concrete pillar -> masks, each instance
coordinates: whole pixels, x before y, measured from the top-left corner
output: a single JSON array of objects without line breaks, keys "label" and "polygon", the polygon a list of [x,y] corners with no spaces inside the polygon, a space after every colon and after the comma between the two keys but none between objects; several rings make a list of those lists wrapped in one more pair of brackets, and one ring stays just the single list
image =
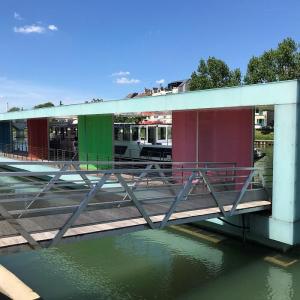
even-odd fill
[{"label": "concrete pillar", "polygon": [[39,118],[41,119],[31,119],[27,120],[28,136],[28,155],[30,159],[48,159],[49,141],[48,119],[44,118]]},{"label": "concrete pillar", "polygon": [[113,134],[113,115],[98,115],[78,116],[78,133],[79,155],[79,160],[84,161],[111,161],[114,159]]},{"label": "concrete pillar", "polygon": [[8,151],[11,149],[12,145],[12,130],[11,121],[1,121],[0,124],[0,151]]},{"label": "concrete pillar", "polygon": [[300,109],[298,104],[287,104],[285,105],[275,105],[274,143],[273,164],[273,187],[272,210],[272,217],[269,221],[269,238],[292,245],[300,242],[299,222],[300,218],[300,188],[299,151],[298,147],[299,143],[300,129],[298,118]]}]

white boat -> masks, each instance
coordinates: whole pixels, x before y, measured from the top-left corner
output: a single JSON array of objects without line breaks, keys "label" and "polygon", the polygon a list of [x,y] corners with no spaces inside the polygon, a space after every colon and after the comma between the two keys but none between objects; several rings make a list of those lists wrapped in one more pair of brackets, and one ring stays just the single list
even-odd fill
[{"label": "white boat", "polygon": [[124,123],[115,123],[114,128],[114,134],[115,156],[116,159],[125,160],[142,160],[165,161],[171,161],[172,157],[172,125],[168,124],[162,124],[140,125]]}]

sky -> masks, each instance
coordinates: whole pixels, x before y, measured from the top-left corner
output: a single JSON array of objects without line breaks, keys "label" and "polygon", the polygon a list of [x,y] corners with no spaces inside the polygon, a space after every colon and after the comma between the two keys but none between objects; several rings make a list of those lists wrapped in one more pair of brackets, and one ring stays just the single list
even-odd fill
[{"label": "sky", "polygon": [[286,37],[291,37],[300,43],[300,0],[187,0],[183,1],[173,0],[53,0],[49,1],[29,0],[0,0],[0,112],[6,111],[6,105],[30,108],[36,104],[48,101],[58,104],[60,100],[65,104],[77,103],[96,98],[107,100],[124,98],[130,92],[140,91],[176,80],[188,78],[197,67],[200,59],[214,56],[223,60],[232,68],[238,67],[245,73],[249,59],[252,55],[259,55],[265,50],[276,47],[279,42]]}]

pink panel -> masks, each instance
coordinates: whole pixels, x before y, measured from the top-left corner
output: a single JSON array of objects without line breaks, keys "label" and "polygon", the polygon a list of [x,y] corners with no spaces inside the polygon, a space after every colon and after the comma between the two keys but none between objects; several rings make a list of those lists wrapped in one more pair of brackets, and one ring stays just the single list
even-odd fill
[{"label": "pink panel", "polygon": [[203,162],[236,162],[238,166],[243,166],[245,167],[253,165],[253,113],[251,108],[245,109],[218,109],[210,110],[188,111],[173,112],[173,138],[172,147],[173,161],[197,161],[196,151],[197,147],[196,143],[197,139],[197,123],[198,125],[198,161]]},{"label": "pink panel", "polygon": [[197,111],[181,111],[179,112],[173,112],[172,117],[172,155],[173,161],[178,162],[193,162],[197,160],[196,153],[196,138],[197,130],[196,126],[197,122]]},{"label": "pink panel", "polygon": [[228,162],[236,162],[238,166],[248,167],[253,165],[253,114],[252,109],[222,109],[217,110],[203,110],[198,112],[199,136],[199,161]]}]

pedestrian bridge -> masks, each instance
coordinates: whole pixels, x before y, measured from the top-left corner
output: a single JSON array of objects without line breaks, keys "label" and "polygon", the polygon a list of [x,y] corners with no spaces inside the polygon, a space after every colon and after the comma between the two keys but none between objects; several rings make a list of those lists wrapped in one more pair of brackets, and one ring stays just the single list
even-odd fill
[{"label": "pedestrian bridge", "polygon": [[30,249],[45,248],[63,243],[147,229],[159,229],[171,225],[188,223],[218,217],[225,217],[271,209],[271,196],[264,186],[264,179],[259,168],[237,168],[235,163],[225,162],[184,162],[162,163],[144,162],[140,163],[75,161],[44,162],[40,161],[15,161],[7,162],[1,161],[0,166],[0,252],[6,253]]}]

